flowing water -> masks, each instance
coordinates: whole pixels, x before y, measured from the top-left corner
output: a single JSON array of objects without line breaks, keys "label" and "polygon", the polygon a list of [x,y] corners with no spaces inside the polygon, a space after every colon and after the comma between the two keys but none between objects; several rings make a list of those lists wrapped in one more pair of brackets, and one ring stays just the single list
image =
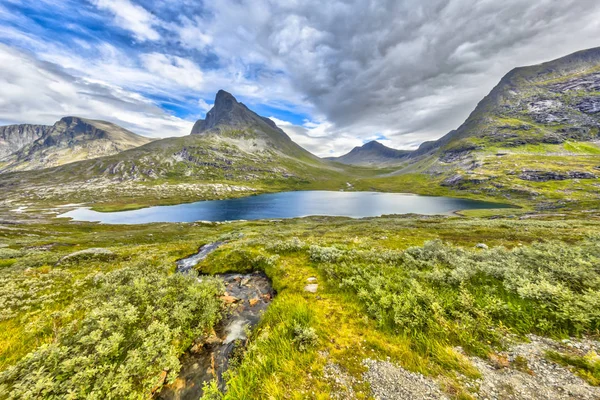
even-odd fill
[{"label": "flowing water", "polygon": [[[250,274],[225,274],[216,276],[222,279],[225,285],[225,294],[223,299],[227,306],[227,310],[222,320],[215,329],[215,334],[206,340],[196,344],[181,359],[182,367],[176,380],[173,384],[165,386],[157,396],[158,399],[171,400],[196,400],[200,398],[203,392],[203,384],[216,379],[221,389],[225,388],[223,373],[228,369],[231,356],[238,346],[243,346],[247,339],[246,333],[254,327],[259,321],[275,294],[268,277],[263,272],[255,272]],[[197,253],[189,257],[177,261],[178,272],[189,273],[192,268],[220,246],[223,242],[217,242],[202,246]]]},{"label": "flowing water", "polygon": [[405,214],[409,213],[430,215],[439,214],[449,214],[457,210],[506,208],[510,205],[446,197],[421,196],[409,194],[368,192],[310,191],[294,191],[245,197],[233,199],[205,201],[168,206],[158,206],[135,210],[116,212],[97,212],[87,208],[79,208],[60,215],[79,221],[97,221],[109,224],[134,224],[162,222],[226,221],[289,218],[312,216],[341,216],[357,218],[378,216],[392,214]]}]

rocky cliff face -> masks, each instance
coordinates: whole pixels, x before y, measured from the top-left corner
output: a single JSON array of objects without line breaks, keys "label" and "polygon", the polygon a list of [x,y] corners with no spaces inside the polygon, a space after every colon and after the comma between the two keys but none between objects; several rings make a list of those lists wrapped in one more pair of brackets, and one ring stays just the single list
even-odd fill
[{"label": "rocky cliff face", "polygon": [[22,124],[18,125],[0,126],[0,161],[11,154],[32,143],[41,137],[50,130],[51,126],[26,124]]},{"label": "rocky cliff face", "polygon": [[373,166],[377,166],[399,164],[409,156],[412,152],[390,148],[376,141],[372,141],[362,146],[356,147],[348,153],[339,157],[328,157],[329,160],[351,165]]},{"label": "rocky cliff face", "polygon": [[151,139],[137,135],[123,128],[109,122],[72,117],[66,117],[52,125],[39,130],[43,132],[36,140],[32,141],[13,153],[4,158],[4,165],[0,170],[0,172],[5,172],[23,170],[41,169],[66,164],[72,162],[96,158],[113,154],[149,143]]}]

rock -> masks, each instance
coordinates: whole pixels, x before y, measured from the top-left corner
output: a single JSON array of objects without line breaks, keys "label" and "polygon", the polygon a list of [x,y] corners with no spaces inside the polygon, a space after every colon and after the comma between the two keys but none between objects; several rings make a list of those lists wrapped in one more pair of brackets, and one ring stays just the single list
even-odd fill
[{"label": "rock", "polygon": [[478,243],[475,247],[481,249],[487,249],[489,248],[486,244],[482,243]]},{"label": "rock", "polygon": [[463,181],[463,179],[462,175],[458,174],[444,180],[441,184],[443,186],[455,186],[459,184]]},{"label": "rock", "polygon": [[309,284],[305,286],[304,289],[306,292],[315,293],[316,293],[318,288],[318,284]]},{"label": "rock", "polygon": [[588,97],[588,98],[581,99],[583,100],[577,105],[577,107],[580,111],[585,113],[588,114],[592,114],[599,113],[600,111],[600,97]]},{"label": "rock", "polygon": [[555,180],[580,179],[597,179],[596,175],[588,172],[582,171],[570,171],[565,173],[561,172],[548,171],[530,170],[523,170],[521,175],[519,177],[523,180],[539,182],[543,182]]},{"label": "rock", "polygon": [[163,386],[164,383],[168,374],[168,371],[164,370],[160,374],[157,385],[150,391],[153,393],[154,393]]},{"label": "rock", "polygon": [[315,277],[309,277],[308,279],[307,277],[307,282],[309,283],[313,283],[317,281],[317,278]]},{"label": "rock", "polygon": [[221,296],[221,300],[226,304],[232,304],[237,302],[241,300],[240,299],[233,296],[227,295],[223,296]]}]

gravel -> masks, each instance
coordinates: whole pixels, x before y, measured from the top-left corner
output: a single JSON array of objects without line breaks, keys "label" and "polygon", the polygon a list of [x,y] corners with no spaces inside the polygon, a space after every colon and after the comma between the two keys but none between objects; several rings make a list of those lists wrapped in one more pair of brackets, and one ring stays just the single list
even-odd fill
[{"label": "gravel", "polygon": [[420,374],[410,372],[402,368],[387,361],[378,361],[370,359],[363,360],[363,364],[369,369],[364,375],[364,379],[369,383],[372,391],[373,397],[378,400],[410,400],[419,399],[428,400],[449,399],[440,389],[435,380],[426,377]]},{"label": "gravel", "polygon": [[[598,351],[600,343],[590,340],[569,340],[562,343],[533,335],[529,335],[530,343],[525,343],[514,345],[506,352],[500,352],[497,356],[508,361],[508,366],[502,367],[496,362],[475,357],[471,357],[472,363],[478,368],[483,378],[475,382],[479,387],[479,393],[474,396],[479,399],[536,400],[545,400],[576,399],[587,400],[600,399],[600,387],[592,386],[569,370],[545,358],[545,352],[551,350],[563,352],[567,351],[576,354],[583,355],[592,350]],[[518,370],[514,368],[514,362],[518,357],[527,361],[526,370]]]}]

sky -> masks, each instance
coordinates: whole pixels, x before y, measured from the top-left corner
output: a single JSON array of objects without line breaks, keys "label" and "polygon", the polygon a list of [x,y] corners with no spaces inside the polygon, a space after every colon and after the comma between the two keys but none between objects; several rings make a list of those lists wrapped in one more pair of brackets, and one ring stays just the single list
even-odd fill
[{"label": "sky", "polygon": [[187,136],[195,120],[205,117],[219,88],[230,92],[257,113],[271,118],[299,144],[319,156],[339,155],[373,139],[395,148],[414,149],[424,141],[436,139],[459,126],[479,102],[511,68],[548,61],[583,49],[600,46],[600,2],[596,0],[341,0],[210,0],[0,0],[0,125],[20,123],[52,124],[63,116],[71,115],[112,121],[136,133],[153,137]]}]

